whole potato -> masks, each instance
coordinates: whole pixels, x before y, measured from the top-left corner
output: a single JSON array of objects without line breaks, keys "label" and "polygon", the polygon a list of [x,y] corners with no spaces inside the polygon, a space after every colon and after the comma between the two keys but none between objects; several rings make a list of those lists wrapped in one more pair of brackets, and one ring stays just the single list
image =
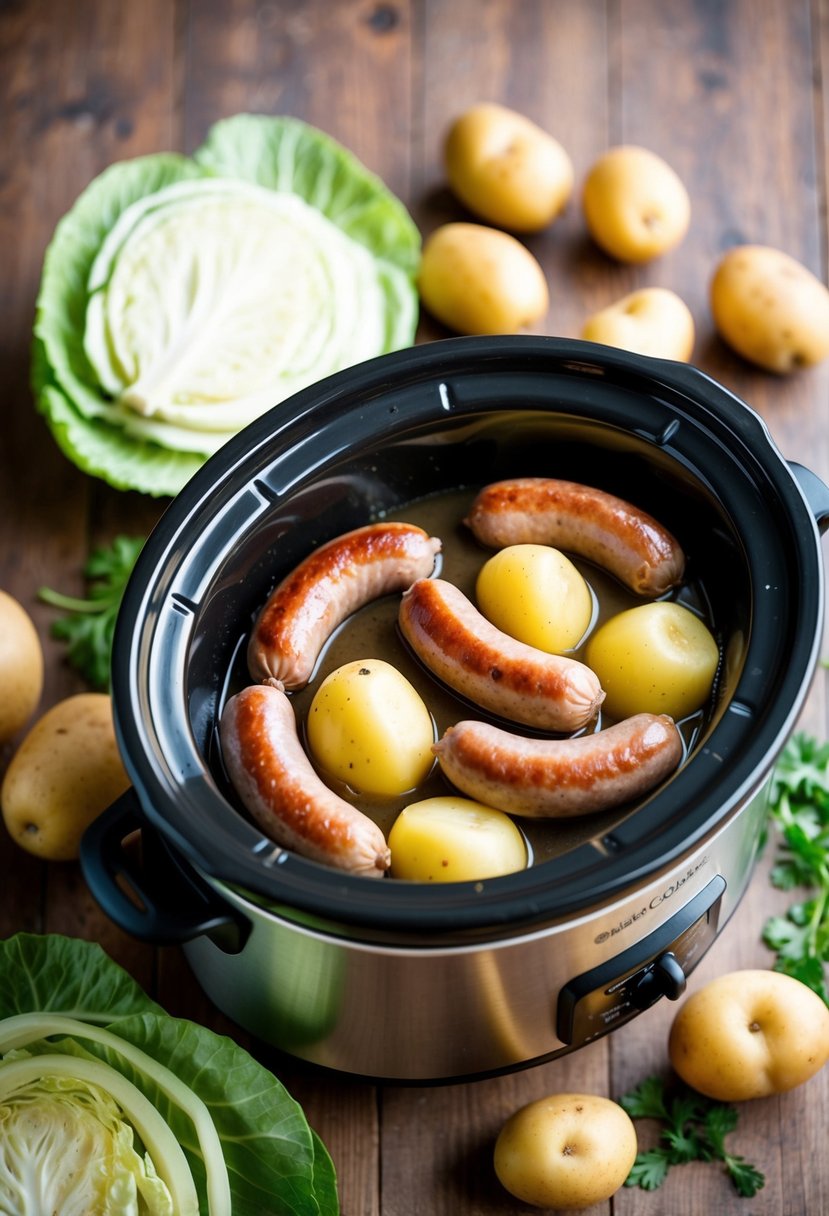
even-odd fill
[{"label": "whole potato", "polygon": [[609,716],[620,720],[642,712],[667,714],[678,720],[700,708],[710,694],[719,659],[718,645],[706,625],[690,610],[674,602],[657,601],[622,611],[604,622],[587,642],[585,660],[598,677],[606,696],[603,708]]},{"label": "whole potato", "polygon": [[659,156],[647,149],[632,144],[613,147],[597,159],[589,171],[583,187],[582,204],[585,220],[592,237],[609,255],[623,262],[643,263],[672,249],[685,237],[690,221],[690,200],[685,186],[674,170]]},{"label": "whole potato", "polygon": [[581,335],[583,339],[646,355],[685,362],[690,359],[695,339],[695,328],[692,314],[680,297],[668,289],[652,287],[637,290],[592,315],[585,321]]},{"label": "whole potato", "polygon": [[742,245],[729,250],[717,265],[710,286],[710,301],[714,322],[721,337],[740,355],[768,371],[783,374],[818,363],[829,354],[829,289],[794,258],[779,250],[762,246]]},{"label": "whole potato", "polygon": [[12,758],[0,790],[0,804],[7,829],[15,841],[30,853],[48,860],[71,860],[78,856],[80,840],[87,826],[130,785],[115,740],[110,697],[102,693],[88,693],[73,696],[56,704],[32,726]]},{"label": "whole potato", "polygon": [[546,313],[549,301],[548,290],[542,269],[530,252],[511,235],[482,225],[451,222],[436,229],[424,243],[418,282],[419,293],[424,306],[447,327],[461,334],[493,334],[514,332],[527,326]]},{"label": "whole potato", "polygon": [[459,199],[474,213],[494,225],[519,232],[540,231],[555,219],[569,200],[573,187],[573,167],[569,156],[556,139],[523,115],[498,104],[482,103],[471,108],[458,117],[450,127],[444,144],[444,162],[450,186]]},{"label": "whole potato", "polygon": [[323,769],[359,793],[389,797],[411,791],[426,777],[434,762],[431,747],[434,740],[434,726],[429,710],[413,686],[393,665],[378,659],[350,661],[329,674],[320,685],[312,701],[306,720],[307,739],[312,755]]},{"label": "whole potato", "polygon": [[829,1010],[820,997],[803,983],[784,974],[768,970],[743,970],[721,975],[685,1000],[673,1021],[669,1037],[669,1056],[674,1069],[687,1084],[711,1098],[727,1102],[763,1097],[792,1089],[814,1076],[829,1059]]},{"label": "whole potato", "polygon": [[487,560],[479,572],[476,584],[476,597],[482,613],[502,631],[523,642],[550,653],[562,653],[577,646],[587,632],[593,616],[594,602],[590,589],[579,571],[565,555],[552,547],[532,544],[519,544],[506,547]]},{"label": "whole potato", "polygon": [[637,1154],[637,1137],[632,1121],[621,1106],[607,1098],[586,1094],[559,1093],[530,1103],[513,1114],[504,1125],[494,1146],[494,1168],[501,1184],[519,1200],[539,1207],[557,1209],[582,1209],[606,1200],[624,1184]]},{"label": "whole potato", "polygon": [[34,713],[42,694],[44,671],[43,651],[37,631],[29,615],[16,599],[4,591],[0,591],[0,710],[0,743],[6,742],[18,733]]},{"label": "whole potato", "polygon": [[506,814],[477,802],[453,795],[426,799],[408,806],[400,812],[389,833],[392,877],[423,882],[474,881],[511,873],[526,868],[528,857],[526,843],[519,829]]}]

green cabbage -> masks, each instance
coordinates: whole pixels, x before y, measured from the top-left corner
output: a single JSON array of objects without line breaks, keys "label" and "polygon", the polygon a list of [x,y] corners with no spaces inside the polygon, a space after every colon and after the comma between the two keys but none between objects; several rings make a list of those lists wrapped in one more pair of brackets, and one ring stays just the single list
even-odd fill
[{"label": "green cabbage", "polygon": [[[186,1160],[170,1129],[143,1096],[120,1075],[102,1064],[53,1055],[48,1061],[25,1055],[6,1060],[0,1068],[0,1210],[7,1216],[31,1216],[54,1213],[69,1216],[198,1216],[198,1197]],[[154,1153],[141,1155],[134,1149],[134,1125]],[[155,1170],[159,1161],[172,1189]]]},{"label": "green cabbage", "polygon": [[63,451],[82,468],[116,486],[162,495],[175,493],[212,452],[247,423],[294,392],[339,369],[412,343],[418,317],[414,283],[420,252],[420,235],[402,204],[346,150],[319,131],[295,119],[240,115],[216,124],[192,160],[166,153],[114,164],[92,182],[58,226],[45,258],[37,308],[32,376],[37,402]]},{"label": "green cabbage", "polygon": [[[0,1213],[73,1216],[69,1198],[52,1206],[23,1205],[20,1176],[25,1153],[33,1148],[32,1125],[21,1112],[21,1101],[31,1084],[31,1110],[38,1106],[47,1122],[53,1112],[50,1094],[65,1084],[87,1115],[78,1110],[73,1126],[80,1137],[81,1162],[87,1161],[93,1171],[82,1186],[102,1185],[93,1161],[102,1157],[107,1142],[116,1177],[125,1179],[108,1199],[111,1208],[93,1206],[77,1208],[81,1212],[167,1214],[165,1190],[171,1196],[176,1216],[338,1216],[336,1174],[326,1149],[282,1084],[233,1041],[194,1023],[169,1017],[97,945],[60,935],[19,934],[0,943]],[[51,1184],[57,1128],[37,1142],[40,1145],[35,1173],[44,1187]],[[109,1097],[98,1109],[85,1092],[101,1091]],[[97,1148],[84,1158],[82,1140]],[[116,1125],[127,1128],[116,1146]],[[133,1158],[125,1150],[134,1132]],[[68,1182],[56,1175],[55,1188]]]},{"label": "green cabbage", "polygon": [[178,1216],[180,1209],[176,1208],[167,1185],[159,1178],[149,1154],[135,1151],[133,1127],[125,1121],[120,1107],[106,1090],[73,1077],[41,1075],[0,1098],[0,1210],[7,1216],[32,1216],[36,1213],[58,1213],[62,1216],[145,1216]]}]

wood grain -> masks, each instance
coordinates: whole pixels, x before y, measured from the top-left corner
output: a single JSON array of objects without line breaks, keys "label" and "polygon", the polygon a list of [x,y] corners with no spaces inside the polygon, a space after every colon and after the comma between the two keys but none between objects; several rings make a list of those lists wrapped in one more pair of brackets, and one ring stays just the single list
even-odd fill
[{"label": "wood grain", "polygon": [[[722,251],[741,241],[776,245],[827,280],[827,196],[829,192],[829,0],[457,0],[147,0],[128,6],[105,0],[8,0],[0,5],[0,368],[3,378],[3,434],[0,446],[0,584],[30,609],[44,641],[47,669],[42,709],[82,687],[48,633],[53,614],[35,599],[42,583],[76,593],[90,545],[123,533],[145,535],[165,504],[114,490],[83,475],[62,456],[33,407],[28,384],[31,329],[42,258],[55,224],[88,182],[111,161],[163,149],[194,150],[213,121],[240,111],[292,114],[321,127],[352,150],[404,200],[424,234],[445,220],[470,218],[445,186],[441,144],[450,120],[475,101],[496,99],[525,113],[556,136],[572,156],[578,188],[560,220],[527,242],[549,278],[550,307],[537,332],[576,337],[587,314],[640,285],[668,286],[686,299],[698,327],[694,362],[758,410],[786,458],[802,462],[829,481],[829,363],[785,380],[760,373],[730,351],[713,330],[708,303],[709,278]],[[62,931],[98,941],[174,1014],[196,1018],[249,1045],[288,1085],[335,1156],[345,1216],[516,1216],[529,1210],[502,1191],[491,1166],[492,1143],[504,1119],[520,1105],[555,1089],[618,1095],[651,1073],[666,1070],[666,1037],[674,1007],[666,1002],[587,1049],[526,1071],[465,1084],[421,1087],[379,1086],[320,1073],[255,1044],[214,1010],[174,948],[153,949],[129,939],[101,914],[75,865],[45,867],[17,849],[0,829],[0,937],[19,930]],[[716,1165],[677,1168],[655,1196],[629,1189],[591,1210],[596,1216],[815,1215],[829,1210],[829,1174],[823,1143],[829,1074],[790,1094],[745,1105],[730,1145],[766,1172],[766,1188],[751,1202],[737,1198]],[[684,178],[692,196],[693,224],[680,248],[645,267],[623,267],[603,255],[586,236],[577,194],[590,164],[609,144],[639,142],[662,154]],[[691,986],[736,967],[771,965],[760,935],[765,918],[788,900],[769,886],[767,856],[733,919],[692,978]],[[825,671],[820,669],[800,721],[819,736],[828,730]],[[441,338],[448,332],[424,314],[418,340]]]}]

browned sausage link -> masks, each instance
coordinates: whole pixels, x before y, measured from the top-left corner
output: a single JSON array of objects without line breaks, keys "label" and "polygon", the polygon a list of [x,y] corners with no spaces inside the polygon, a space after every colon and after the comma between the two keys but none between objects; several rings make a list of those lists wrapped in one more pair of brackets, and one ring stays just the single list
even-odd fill
[{"label": "browned sausage link", "polygon": [[382,831],[371,819],[332,792],[315,773],[298,740],[294,711],[286,694],[270,684],[250,686],[228,700],[219,722],[223,758],[234,789],[261,830],[277,843],[305,857],[343,870],[380,878],[390,864],[390,853]]},{"label": "browned sausage link", "polygon": [[526,478],[494,483],[484,488],[476,498],[465,521],[481,544],[495,548],[524,543],[551,545],[578,554],[609,570],[632,590],[644,596],[658,597],[683,580],[685,561],[683,551],[674,536],[649,515],[624,500],[594,488],[569,481],[545,478]]},{"label": "browned sausage link", "polygon": [[492,625],[457,587],[441,579],[418,580],[402,597],[398,618],[401,632],[420,659],[441,681],[478,706],[512,721],[550,731],[571,732],[591,721],[605,696],[598,679],[589,667],[568,657],[549,654],[512,638]]},{"label": "browned sausage link", "polygon": [[416,526],[400,522],[385,522],[360,528],[336,538],[314,551],[277,586],[260,614],[249,642],[247,660],[252,680],[271,681],[286,689],[299,689],[308,682],[321,649],[335,628],[361,606],[383,595],[406,589],[412,582],[431,573],[441,543]]},{"label": "browned sausage link", "polygon": [[544,740],[519,737],[483,722],[463,721],[448,729],[434,748],[445,776],[465,794],[492,807],[518,816],[562,818],[599,811],[632,801],[652,789],[679,765],[683,751],[681,737],[672,719],[666,715],[639,714],[597,733],[564,740]]}]

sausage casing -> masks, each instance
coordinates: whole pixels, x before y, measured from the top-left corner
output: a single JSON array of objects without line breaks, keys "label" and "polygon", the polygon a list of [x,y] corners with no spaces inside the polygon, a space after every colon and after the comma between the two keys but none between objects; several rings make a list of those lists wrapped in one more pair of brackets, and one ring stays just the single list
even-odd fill
[{"label": "sausage casing", "polygon": [[361,606],[383,595],[406,589],[412,582],[431,573],[441,542],[416,526],[400,522],[384,522],[359,528],[334,539],[311,553],[273,591],[257,619],[248,647],[247,660],[252,680],[274,682],[278,687],[294,690],[307,684],[323,645],[336,627]]},{"label": "sausage casing", "polygon": [[228,700],[219,722],[223,758],[234,789],[259,827],[278,844],[312,860],[358,874],[381,878],[390,863],[390,852],[382,831],[370,818],[330,790],[316,774],[299,741],[293,708],[286,694],[271,684],[249,686]]},{"label": "sausage casing", "polygon": [[471,702],[501,717],[547,731],[568,732],[581,728],[593,718],[604,697],[598,678],[586,665],[568,657],[549,654],[509,637],[489,622],[457,587],[442,579],[420,579],[402,596],[398,618],[401,632],[421,661],[443,682]]},{"label": "sausage casing", "polygon": [[550,545],[580,555],[610,571],[637,594],[656,598],[682,581],[685,565],[684,553],[676,538],[650,515],[622,499],[598,489],[570,481],[547,478],[521,478],[487,485],[475,498],[465,521],[479,542],[491,548],[527,543]]},{"label": "sausage casing", "polygon": [[672,719],[666,715],[639,714],[591,735],[556,740],[520,737],[481,721],[461,721],[447,730],[434,748],[444,775],[466,795],[509,814],[535,818],[564,818],[603,810],[632,801],[650,790],[677,767],[683,755],[682,739]]}]

